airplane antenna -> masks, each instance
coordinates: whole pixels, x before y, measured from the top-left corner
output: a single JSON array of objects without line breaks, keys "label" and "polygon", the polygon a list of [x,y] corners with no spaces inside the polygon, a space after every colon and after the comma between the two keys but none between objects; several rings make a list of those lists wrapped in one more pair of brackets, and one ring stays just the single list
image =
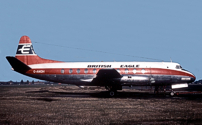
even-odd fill
[{"label": "airplane antenna", "polygon": [[170,56],[170,60],[172,64],[172,58]]},{"label": "airplane antenna", "polygon": [[59,45],[47,43],[38,42],[32,41],[33,43],[37,43],[42,44],[54,46],[66,48],[75,49],[89,51],[97,52],[102,53],[106,53],[115,55],[119,55],[124,56],[133,57],[145,59],[149,60],[164,61],[164,60],[152,58],[145,57],[132,55],[124,54],[117,53],[111,52],[102,51],[98,50],[94,50],[82,48],[79,48],[67,46]]}]

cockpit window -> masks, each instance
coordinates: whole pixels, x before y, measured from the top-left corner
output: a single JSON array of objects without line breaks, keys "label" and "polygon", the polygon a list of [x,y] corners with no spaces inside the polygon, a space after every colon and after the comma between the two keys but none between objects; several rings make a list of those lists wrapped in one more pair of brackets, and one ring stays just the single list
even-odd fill
[{"label": "cockpit window", "polygon": [[176,65],[176,69],[181,69],[183,68],[179,65]]}]

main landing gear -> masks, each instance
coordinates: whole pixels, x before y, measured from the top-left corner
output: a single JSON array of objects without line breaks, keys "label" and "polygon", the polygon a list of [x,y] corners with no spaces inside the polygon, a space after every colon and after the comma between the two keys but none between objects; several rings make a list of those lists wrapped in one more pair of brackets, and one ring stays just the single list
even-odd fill
[{"label": "main landing gear", "polygon": [[[155,94],[159,94],[159,86],[155,86],[154,93]],[[171,97],[175,96],[176,93],[175,93],[172,89],[170,93],[169,93]],[[164,90],[164,96],[166,93],[166,89],[164,87],[163,92]]]},{"label": "main landing gear", "polygon": [[108,91],[108,96],[111,97],[115,97],[117,94],[117,90],[122,90],[122,86],[105,86],[105,87]]},{"label": "main landing gear", "polygon": [[109,96],[112,97],[116,96],[117,94],[117,90],[112,90],[114,89],[110,90],[109,91]]},{"label": "main landing gear", "polygon": [[155,86],[154,93],[154,94],[158,94],[159,92],[159,86]]},{"label": "main landing gear", "polygon": [[159,89],[160,91],[161,92],[165,93],[163,94],[166,95],[166,86],[162,86],[158,87],[160,86],[155,86],[154,93],[154,94],[158,95],[156,94],[159,94]]}]

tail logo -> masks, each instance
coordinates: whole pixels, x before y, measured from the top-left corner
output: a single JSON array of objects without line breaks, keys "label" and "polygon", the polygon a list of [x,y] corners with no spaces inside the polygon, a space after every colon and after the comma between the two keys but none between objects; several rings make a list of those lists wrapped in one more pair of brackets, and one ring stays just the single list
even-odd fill
[{"label": "tail logo", "polygon": [[18,45],[17,53],[16,54],[28,55],[32,54],[30,55],[35,55],[36,53],[34,51],[32,44],[24,44],[22,45]]}]

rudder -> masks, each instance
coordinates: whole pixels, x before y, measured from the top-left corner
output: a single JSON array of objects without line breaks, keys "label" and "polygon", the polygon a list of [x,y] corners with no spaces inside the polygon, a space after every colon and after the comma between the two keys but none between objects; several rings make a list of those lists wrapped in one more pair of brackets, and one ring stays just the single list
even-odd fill
[{"label": "rudder", "polygon": [[45,59],[39,57],[35,52],[33,48],[32,42],[31,41],[29,37],[27,36],[22,36],[20,39],[16,54],[15,58],[16,57],[19,60],[27,65],[37,64],[46,63],[57,63],[61,61],[57,61]]}]

